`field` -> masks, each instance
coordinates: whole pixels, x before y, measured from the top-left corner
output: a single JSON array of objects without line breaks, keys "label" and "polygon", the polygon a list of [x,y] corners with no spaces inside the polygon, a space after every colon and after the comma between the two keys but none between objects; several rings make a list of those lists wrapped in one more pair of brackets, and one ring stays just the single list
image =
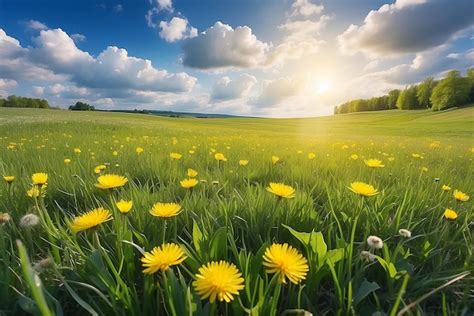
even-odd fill
[{"label": "field", "polygon": [[[227,118],[223,119],[165,118],[147,115],[116,113],[74,113],[56,110],[0,109],[0,173],[5,177],[0,186],[0,315],[42,314],[47,315],[303,315],[305,311],[318,315],[469,315],[474,311],[473,240],[473,212],[472,207],[474,142],[474,107],[443,112],[403,111],[352,114],[310,119]],[[126,177],[127,183],[99,183],[107,173]],[[145,274],[142,256],[165,243],[178,245],[157,249],[159,255],[146,254],[151,261]],[[103,214],[80,219],[81,214],[101,207],[109,211],[113,219]],[[283,183],[289,187],[269,189],[270,183]],[[354,182],[363,182],[374,187],[358,189]],[[157,203],[177,203],[180,209]],[[292,251],[274,244],[285,244],[293,247]],[[116,203],[120,200],[133,201],[132,207],[126,203]],[[209,261],[229,262],[210,266]],[[183,179],[198,179],[185,184]]]}]

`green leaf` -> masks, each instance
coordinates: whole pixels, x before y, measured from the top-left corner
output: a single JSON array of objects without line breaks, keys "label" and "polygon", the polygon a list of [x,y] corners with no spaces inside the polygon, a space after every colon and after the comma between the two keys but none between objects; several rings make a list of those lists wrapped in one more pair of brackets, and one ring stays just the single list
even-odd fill
[{"label": "green leaf", "polygon": [[321,232],[317,232],[313,231],[309,233],[303,232],[299,232],[286,225],[282,224],[286,229],[288,229],[291,234],[299,240],[310,250],[315,254],[317,254],[319,267],[324,262],[324,258],[327,252],[327,245],[324,240],[324,238]]},{"label": "green leaf", "polygon": [[192,233],[194,248],[195,246],[196,251],[200,254],[201,245],[200,245],[203,238],[203,235],[198,225],[194,219],[193,222],[193,229]]},{"label": "green leaf", "polygon": [[381,288],[380,287],[376,282],[370,282],[365,279],[364,279],[362,283],[356,292],[356,293],[353,299],[354,305],[355,306],[356,306],[366,297],[371,293]]},{"label": "green leaf", "polygon": [[225,227],[220,227],[215,233],[213,237],[211,242],[210,253],[211,259],[215,260],[225,258],[227,253],[227,228]]}]

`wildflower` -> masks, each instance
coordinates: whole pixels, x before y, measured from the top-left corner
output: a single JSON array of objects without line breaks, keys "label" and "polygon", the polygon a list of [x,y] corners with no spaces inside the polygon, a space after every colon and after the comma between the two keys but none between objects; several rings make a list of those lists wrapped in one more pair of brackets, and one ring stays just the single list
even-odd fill
[{"label": "wildflower", "polygon": [[158,247],[154,247],[150,252],[146,252],[141,259],[142,265],[144,268],[143,273],[148,274],[152,274],[160,270],[163,271],[167,271],[171,266],[180,264],[187,258],[182,248],[176,244],[172,243],[166,243]]},{"label": "wildflower", "polygon": [[371,235],[373,236],[369,236],[367,239],[368,246],[372,249],[382,249],[383,247],[383,242],[381,238]]},{"label": "wildflower", "polygon": [[98,174],[102,172],[102,171],[106,169],[106,165],[98,165],[100,166],[96,166],[94,169],[94,173]]},{"label": "wildflower", "polygon": [[67,164],[71,163],[71,159],[67,158],[66,158],[63,160],[65,164]]},{"label": "wildflower", "polygon": [[0,213],[0,224],[3,224],[11,220],[11,216],[7,213]]},{"label": "wildflower", "polygon": [[180,205],[176,203],[165,203],[157,202],[159,203],[155,203],[150,211],[150,214],[157,217],[163,217],[167,218],[168,217],[172,217],[178,215],[181,211],[182,209]]},{"label": "wildflower", "polygon": [[173,153],[175,152],[171,153],[170,154],[171,159],[176,160],[178,160],[182,158],[182,155],[178,153]]},{"label": "wildflower", "polygon": [[189,152],[188,150],[189,154],[193,154],[196,152],[193,150],[189,150]]},{"label": "wildflower", "polygon": [[415,158],[423,159],[424,157],[419,154],[414,153],[413,152],[412,157]]},{"label": "wildflower", "polygon": [[427,172],[428,170],[428,168],[426,167],[422,167],[421,170],[423,172]]},{"label": "wildflower", "polygon": [[452,190],[450,189],[452,188],[447,185],[443,185],[442,188],[442,190],[446,192]]},{"label": "wildflower", "polygon": [[119,175],[111,174],[104,174],[106,175],[99,176],[97,180],[98,183],[95,184],[96,187],[100,189],[111,189],[121,187],[125,185],[128,181],[129,180],[125,177]]},{"label": "wildflower", "polygon": [[375,261],[375,255],[374,255],[368,251],[361,251],[360,255],[362,259],[368,262],[372,262]]},{"label": "wildflower", "polygon": [[44,197],[46,192],[46,184],[40,187],[38,186],[33,186],[26,192],[27,196],[33,198]]},{"label": "wildflower", "polygon": [[48,178],[48,174],[44,173],[34,173],[31,178],[32,180],[32,184],[35,185],[41,186],[47,184]]},{"label": "wildflower", "polygon": [[457,212],[451,209],[447,208],[446,207],[444,214],[445,219],[450,220],[455,220],[458,216]]},{"label": "wildflower", "polygon": [[271,157],[272,161],[273,164],[277,164],[280,160],[280,158],[276,156],[273,156]]},{"label": "wildflower", "polygon": [[195,170],[191,168],[189,168],[188,167],[187,172],[188,177],[193,178],[197,176],[198,174],[199,173]]},{"label": "wildflower", "polygon": [[15,176],[3,176],[4,181],[9,184],[10,184],[15,180]]},{"label": "wildflower", "polygon": [[72,224],[70,226],[73,232],[77,233],[84,230],[95,227],[103,223],[113,219],[113,218],[110,212],[102,207],[94,209],[84,214],[74,218]]},{"label": "wildflower", "polygon": [[411,231],[410,231],[406,229],[400,229],[399,231],[399,235],[405,238],[411,238]]},{"label": "wildflower", "polygon": [[453,195],[455,199],[455,200],[459,201],[464,202],[468,201],[470,197],[466,194],[458,190],[454,190]]},{"label": "wildflower", "polygon": [[350,190],[355,193],[362,196],[369,197],[376,195],[380,192],[371,185],[367,184],[363,182],[352,182],[351,185]]},{"label": "wildflower", "polygon": [[232,301],[234,295],[238,295],[238,292],[244,288],[244,280],[241,273],[234,264],[222,260],[218,262],[214,261],[200,267],[196,275],[196,279],[193,283],[195,290],[201,297],[201,299],[209,298],[210,303],[214,303],[217,298],[220,302],[225,300],[228,303]]},{"label": "wildflower", "polygon": [[307,259],[294,248],[286,243],[282,244],[275,244],[275,243],[266,249],[263,259],[264,260],[263,264],[266,268],[266,273],[274,273],[278,274],[280,283],[287,284],[286,278],[288,278],[292,283],[297,284],[306,278],[307,273],[309,270]]},{"label": "wildflower", "polygon": [[239,165],[242,166],[246,166],[249,162],[249,160],[239,160]]},{"label": "wildflower", "polygon": [[194,178],[189,178],[191,179],[185,179],[181,181],[180,182],[181,187],[188,189],[192,188],[198,184],[199,182],[198,180]]},{"label": "wildflower", "polygon": [[141,147],[137,147],[135,150],[138,155],[144,152],[144,149]]},{"label": "wildflower", "polygon": [[215,159],[220,162],[221,161],[225,161],[223,162],[227,161],[227,159],[224,155],[223,153],[216,153],[214,156]]},{"label": "wildflower", "polygon": [[290,186],[286,185],[282,183],[274,183],[272,181],[266,189],[268,192],[272,193],[277,196],[283,198],[287,198],[289,199],[294,197],[295,195],[295,189]]},{"label": "wildflower", "polygon": [[121,200],[115,203],[119,211],[124,214],[129,212],[133,206],[133,201],[126,201],[122,199]]},{"label": "wildflower", "polygon": [[392,162],[396,159],[394,157],[390,157],[387,159],[391,162]]},{"label": "wildflower", "polygon": [[118,156],[118,151],[113,151],[112,155],[113,153],[113,156]]},{"label": "wildflower", "polygon": [[365,163],[368,167],[373,168],[381,168],[385,167],[381,160],[375,159],[367,159],[369,160],[364,160]]},{"label": "wildflower", "polygon": [[360,157],[356,154],[352,154],[350,157],[350,159],[355,160],[356,160]]},{"label": "wildflower", "polygon": [[77,148],[73,148],[75,149],[73,150],[75,154],[80,154],[81,153],[81,149]]},{"label": "wildflower", "polygon": [[315,159],[316,158],[316,154],[311,152],[312,153],[308,153],[308,159],[311,160]]},{"label": "wildflower", "polygon": [[20,219],[19,224],[20,227],[25,229],[30,228],[36,226],[40,223],[40,218],[36,215],[32,213],[30,213],[25,215]]}]

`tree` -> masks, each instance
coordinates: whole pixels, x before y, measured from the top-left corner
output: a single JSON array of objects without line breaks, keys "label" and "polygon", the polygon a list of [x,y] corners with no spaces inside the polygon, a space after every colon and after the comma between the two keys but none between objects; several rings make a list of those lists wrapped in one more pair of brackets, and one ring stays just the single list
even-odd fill
[{"label": "tree", "polygon": [[79,101],[74,105],[69,106],[69,110],[78,111],[95,111],[95,107],[88,104]]},{"label": "tree", "polygon": [[396,89],[395,90],[391,90],[388,95],[388,109],[396,109],[397,107],[397,101],[400,94],[400,90]]},{"label": "tree", "polygon": [[435,87],[436,83],[433,77],[427,77],[422,83],[418,85],[417,90],[417,96],[418,102],[421,108],[431,108],[431,103],[430,99],[432,92],[433,88]]},{"label": "tree", "polygon": [[418,105],[417,92],[416,86],[410,86],[401,92],[397,100],[396,106],[400,109],[405,110],[415,109],[419,107]]},{"label": "tree", "polygon": [[466,73],[467,77],[467,79],[470,85],[469,102],[474,102],[474,68],[469,68]]},{"label": "tree", "polygon": [[465,104],[469,101],[469,96],[471,89],[469,78],[461,77],[460,72],[456,70],[453,70],[448,73],[444,79],[442,79],[434,89],[430,100],[432,104],[432,108],[434,111],[447,109],[455,106],[459,106]]}]

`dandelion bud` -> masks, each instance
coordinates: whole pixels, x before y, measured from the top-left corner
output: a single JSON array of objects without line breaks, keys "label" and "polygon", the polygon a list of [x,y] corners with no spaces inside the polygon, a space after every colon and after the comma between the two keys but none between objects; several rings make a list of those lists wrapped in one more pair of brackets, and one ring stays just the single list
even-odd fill
[{"label": "dandelion bud", "polygon": [[361,251],[360,255],[362,259],[368,262],[373,262],[375,259],[375,255],[374,255],[368,251]]},{"label": "dandelion bud", "polygon": [[399,231],[399,235],[405,238],[411,238],[411,231],[410,231],[406,229],[400,229]]},{"label": "dandelion bud", "polygon": [[20,227],[25,228],[25,229],[33,227],[39,224],[40,220],[38,216],[34,214],[30,213],[25,215],[21,218],[19,223]]},{"label": "dandelion bud", "polygon": [[8,222],[9,220],[10,222],[11,216],[7,213],[0,213],[0,224],[3,224]]},{"label": "dandelion bud", "polygon": [[376,236],[370,236],[367,238],[367,242],[370,248],[375,249],[382,249],[383,247],[383,243],[382,239]]}]

